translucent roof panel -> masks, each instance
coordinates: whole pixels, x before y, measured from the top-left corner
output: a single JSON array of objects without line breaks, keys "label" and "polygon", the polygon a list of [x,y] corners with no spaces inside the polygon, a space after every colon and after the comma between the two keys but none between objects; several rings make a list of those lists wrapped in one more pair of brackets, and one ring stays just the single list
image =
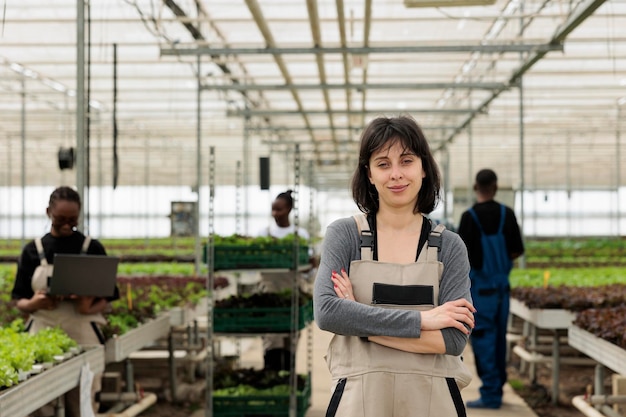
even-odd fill
[{"label": "translucent roof panel", "polygon": [[[285,182],[286,173],[293,170],[296,144],[302,160],[312,162],[318,187],[346,189],[355,163],[359,135],[366,123],[378,116],[411,115],[423,126],[452,189],[470,186],[472,173],[486,165],[498,171],[503,186],[533,188],[613,188],[626,183],[623,146],[626,93],[626,41],[620,28],[626,27],[626,0],[498,0],[487,6],[468,6],[461,0],[453,7],[408,7],[406,0],[211,0],[91,0],[79,20],[77,0],[7,2],[0,40],[0,145],[7,162],[0,165],[2,184],[20,185],[23,171],[29,185],[50,185],[67,181],[73,174],[57,169],[58,148],[88,146],[80,158],[89,158],[89,172],[105,184],[111,184],[115,149],[120,162],[118,184],[191,185],[198,183],[198,161],[205,182],[210,148],[214,148],[220,184],[232,185],[244,174],[244,183],[256,184],[258,157],[271,156],[274,182]],[[79,116],[89,117],[85,142],[76,140]],[[79,90],[90,106],[77,112]],[[24,151],[29,153],[24,168],[18,164]],[[83,55],[77,53],[79,41],[86,45]]]}]

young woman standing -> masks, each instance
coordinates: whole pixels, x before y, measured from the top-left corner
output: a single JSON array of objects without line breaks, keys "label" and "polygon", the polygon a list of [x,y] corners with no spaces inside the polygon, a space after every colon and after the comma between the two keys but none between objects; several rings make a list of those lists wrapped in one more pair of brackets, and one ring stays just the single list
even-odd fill
[{"label": "young woman standing", "polygon": [[324,240],[314,294],[315,319],[320,328],[334,333],[326,358],[333,380],[333,392],[327,416],[390,416],[415,417],[465,416],[465,409],[459,392],[472,378],[459,359],[474,323],[470,292],[469,265],[464,243],[455,233],[433,227],[425,215],[432,212],[439,199],[440,183],[439,172],[425,137],[416,122],[411,117],[381,118],[371,121],[361,136],[359,159],[352,183],[353,199],[363,214],[335,221],[328,227]]}]

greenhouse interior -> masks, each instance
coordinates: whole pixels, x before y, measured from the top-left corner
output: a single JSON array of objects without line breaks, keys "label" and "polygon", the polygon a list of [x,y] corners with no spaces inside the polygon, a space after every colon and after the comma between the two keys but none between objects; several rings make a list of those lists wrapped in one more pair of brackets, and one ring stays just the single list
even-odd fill
[{"label": "greenhouse interior", "polygon": [[[57,0],[3,0],[0,16],[0,417],[90,416],[201,417],[388,415],[384,412],[351,407],[354,381],[332,366],[342,340],[409,358],[461,357],[472,381],[450,388],[458,416],[626,417],[626,151],[626,0]],[[460,280],[468,290],[455,296],[479,304],[472,245],[466,236],[469,209],[483,204],[477,174],[486,168],[497,174],[496,201],[515,215],[506,223],[519,234],[519,251],[512,250],[509,238],[505,292],[498,302],[506,321],[496,349],[502,375],[497,407],[485,403],[487,378],[475,344],[482,332],[466,330],[461,352],[451,353],[445,327],[429,328],[427,311],[409,301],[378,306],[351,286],[337,285],[334,271],[365,259],[360,225],[349,240],[337,224],[364,211],[369,214],[375,260],[387,217],[407,206],[405,195],[413,189],[409,218],[432,230],[441,223],[438,291],[428,308],[438,312],[453,301],[446,278]],[[390,329],[391,316],[443,336],[436,353],[378,344],[379,336],[421,343],[419,329]],[[371,131],[381,123],[409,123],[427,145],[424,152],[399,130],[387,140]],[[387,193],[377,155],[412,183]],[[433,182],[431,171],[439,177],[434,207],[421,208],[422,191]],[[100,260],[114,257],[113,270],[90,265],[88,280],[77,263]],[[55,260],[80,254],[66,275],[52,268]],[[445,267],[451,240],[464,270]],[[405,166],[418,154],[423,176],[419,182]],[[394,416],[421,417],[447,414],[430,411],[395,412]],[[408,223],[390,243],[401,249]],[[387,259],[401,259],[399,253],[380,252],[381,268]],[[364,374],[380,373],[369,356]],[[480,327],[481,307],[468,320]],[[368,191],[358,190],[359,179],[370,182]],[[432,231],[420,240],[435,245]],[[487,220],[506,222],[498,212]],[[372,327],[352,323],[372,319]],[[63,279],[70,287],[53,290]]]}]

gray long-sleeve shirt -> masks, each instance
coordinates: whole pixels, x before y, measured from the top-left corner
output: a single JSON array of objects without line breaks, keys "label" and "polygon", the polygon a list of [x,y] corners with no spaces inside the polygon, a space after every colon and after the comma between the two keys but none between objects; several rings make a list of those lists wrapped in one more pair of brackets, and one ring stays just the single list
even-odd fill
[{"label": "gray long-sleeve shirt", "polygon": [[[322,246],[321,259],[314,286],[314,311],[315,321],[321,329],[338,334],[364,337],[378,335],[413,338],[419,338],[421,333],[421,312],[413,310],[389,309],[343,300],[336,295],[331,278],[332,270],[339,271],[343,268],[350,274],[350,261],[361,259],[359,230],[353,217],[338,219],[328,226]],[[444,266],[441,280],[438,304],[441,305],[449,301],[464,298],[471,302],[469,273],[470,269],[466,247],[461,239],[456,233],[446,230],[442,233],[442,247],[440,259]],[[442,330],[447,355],[461,355],[469,337],[456,328],[448,328]]]}]

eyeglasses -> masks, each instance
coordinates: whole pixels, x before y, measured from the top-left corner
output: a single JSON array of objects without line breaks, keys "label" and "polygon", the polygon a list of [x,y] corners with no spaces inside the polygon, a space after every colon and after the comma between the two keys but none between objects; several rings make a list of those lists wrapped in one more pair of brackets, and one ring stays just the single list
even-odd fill
[{"label": "eyeglasses", "polygon": [[78,217],[74,216],[75,217],[70,217],[58,216],[51,214],[51,218],[53,225],[60,227],[66,224],[72,227],[77,226],[78,224]]}]

